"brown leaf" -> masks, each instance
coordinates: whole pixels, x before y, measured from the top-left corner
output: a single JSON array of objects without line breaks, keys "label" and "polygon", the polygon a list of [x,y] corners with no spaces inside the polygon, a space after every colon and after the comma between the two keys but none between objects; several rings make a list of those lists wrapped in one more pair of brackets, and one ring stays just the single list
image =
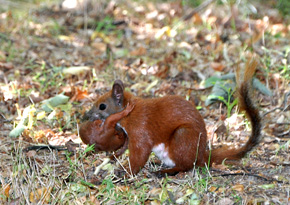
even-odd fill
[{"label": "brown leaf", "polygon": [[223,187],[219,187],[217,191],[215,192],[218,193],[223,193],[227,190]]},{"label": "brown leaf", "polygon": [[35,131],[34,138],[36,141],[36,142],[43,143],[47,143],[48,140],[47,139],[46,134],[47,136],[46,131],[42,130],[40,130],[36,132]]},{"label": "brown leaf", "polygon": [[158,62],[157,67],[158,65],[158,70],[155,75],[158,77],[163,79],[168,77],[168,74],[169,68],[168,64],[166,64],[162,62]]},{"label": "brown leaf", "polygon": [[155,188],[155,187],[149,191],[149,195],[153,197],[159,195],[162,191],[162,189],[160,188]]},{"label": "brown leaf", "polygon": [[22,133],[23,140],[29,142],[34,142],[31,131],[27,129],[25,129]]},{"label": "brown leaf", "polygon": [[217,62],[213,62],[209,65],[215,70],[217,71],[221,71],[226,67],[222,64]]},{"label": "brown leaf", "polygon": [[95,196],[91,195],[90,197],[90,201],[94,203],[92,204],[99,205],[100,205],[100,202]]},{"label": "brown leaf", "polygon": [[41,188],[40,188],[30,193],[29,198],[30,202],[34,203],[38,202],[42,199],[45,203],[48,203],[50,199],[50,194],[52,190],[52,187],[49,187],[48,189],[45,187]]},{"label": "brown leaf", "polygon": [[6,59],[6,55],[5,52],[4,52],[0,50],[0,60],[5,60]]},{"label": "brown leaf", "polygon": [[106,44],[102,42],[94,42],[90,45],[96,49],[97,49],[97,54],[100,54],[105,52],[107,47],[107,44]]},{"label": "brown leaf", "polygon": [[228,170],[228,167],[222,164],[217,164],[213,163],[212,166],[214,168],[222,170]]},{"label": "brown leaf", "polygon": [[35,156],[36,156],[36,151],[35,150],[31,150],[27,152],[26,155],[27,157],[31,158]]},{"label": "brown leaf", "polygon": [[120,190],[122,192],[128,192],[130,188],[129,186],[117,186],[116,189]]},{"label": "brown leaf", "polygon": [[244,192],[244,185],[240,184],[236,184],[238,185],[234,185],[232,188],[233,190],[241,192]]},{"label": "brown leaf", "polygon": [[224,135],[228,133],[227,130],[227,128],[224,122],[225,121],[219,121],[217,124],[217,128],[215,129],[215,133],[218,135]]},{"label": "brown leaf", "polygon": [[146,48],[142,47],[141,47],[137,48],[137,49],[130,52],[130,55],[135,56],[141,56],[146,54],[147,52]]},{"label": "brown leaf", "polygon": [[75,143],[71,140],[69,140],[69,141],[65,143],[65,145],[67,148],[69,152],[75,152],[76,151],[76,147],[77,147],[80,145]]},{"label": "brown leaf", "polygon": [[224,198],[220,199],[217,203],[219,205],[230,205],[234,204],[234,200],[233,202],[230,198]]},{"label": "brown leaf", "polygon": [[37,93],[33,93],[29,95],[29,97],[33,102],[34,103],[38,103],[44,100],[44,97],[36,94]]},{"label": "brown leaf", "polygon": [[83,91],[78,88],[77,89],[75,95],[76,96],[74,96],[76,101],[79,101],[87,97],[88,95],[88,94],[87,90],[85,90]]},{"label": "brown leaf", "polygon": [[194,24],[200,25],[204,22],[203,21],[201,17],[197,12],[195,15],[194,13],[193,20]]},{"label": "brown leaf", "polygon": [[218,187],[212,186],[208,189],[208,191],[213,192],[214,192],[218,189],[216,188]]},{"label": "brown leaf", "polygon": [[8,199],[10,195],[9,193],[11,186],[10,188],[10,184],[5,184],[7,185],[3,185],[4,196],[5,195]]},{"label": "brown leaf", "polygon": [[0,62],[0,68],[8,69],[9,70],[14,68],[14,65],[10,62],[6,63]]}]

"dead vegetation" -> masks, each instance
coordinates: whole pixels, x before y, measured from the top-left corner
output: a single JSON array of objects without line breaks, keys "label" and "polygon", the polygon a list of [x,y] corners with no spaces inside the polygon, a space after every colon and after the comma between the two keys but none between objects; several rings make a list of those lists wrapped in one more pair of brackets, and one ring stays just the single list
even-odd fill
[{"label": "dead vegetation", "polygon": [[[188,1],[94,1],[69,9],[56,3],[48,5],[38,2],[31,4],[4,0],[8,5],[0,9],[0,158],[0,199],[1,203],[102,204],[255,204],[259,203],[288,204],[290,200],[289,110],[290,55],[289,16],[282,16],[275,7],[275,2],[209,1],[193,10]],[[256,78],[255,100],[260,107],[264,125],[262,143],[242,161],[231,165],[226,164],[202,169],[196,168],[189,172],[170,177],[159,179],[151,173],[162,166],[153,154],[142,171],[135,178],[125,179],[118,177],[123,168],[128,162],[128,153],[102,167],[97,175],[93,174],[96,167],[102,163],[109,153],[93,153],[80,142],[77,129],[84,112],[88,110],[95,99],[110,88],[115,79],[123,79],[127,88],[139,96],[148,97],[172,94],[183,96],[195,102],[207,124],[209,140],[214,146],[224,143],[239,145],[245,142],[250,130],[247,122],[234,106],[233,93],[235,82],[231,76],[238,66],[242,67],[248,57],[255,54],[259,63]],[[40,144],[57,146],[28,150],[24,148]],[[233,89],[222,93],[213,91],[224,87]],[[221,97],[209,99],[208,97],[217,95]]]}]

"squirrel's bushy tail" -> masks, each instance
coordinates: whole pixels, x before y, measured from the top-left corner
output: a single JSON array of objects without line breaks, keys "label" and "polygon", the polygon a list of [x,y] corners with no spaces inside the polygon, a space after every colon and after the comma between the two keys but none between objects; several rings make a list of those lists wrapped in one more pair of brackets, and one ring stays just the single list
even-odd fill
[{"label": "squirrel's bushy tail", "polygon": [[[211,150],[207,155],[207,160],[210,160],[210,166],[212,163],[221,164],[225,159],[232,160],[237,160],[242,158],[258,144],[260,140],[261,130],[262,125],[261,124],[261,119],[258,108],[256,108],[253,102],[251,94],[252,84],[252,78],[255,71],[257,65],[257,61],[253,60],[249,60],[246,65],[244,76],[242,82],[238,83],[239,78],[238,74],[236,79],[238,86],[238,91],[237,89],[238,97],[238,104],[241,110],[244,110],[248,119],[250,120],[252,129],[250,137],[245,145],[241,147],[236,149],[234,148],[230,148],[226,146],[222,146],[221,148]],[[239,75],[239,70],[238,73]]]}]

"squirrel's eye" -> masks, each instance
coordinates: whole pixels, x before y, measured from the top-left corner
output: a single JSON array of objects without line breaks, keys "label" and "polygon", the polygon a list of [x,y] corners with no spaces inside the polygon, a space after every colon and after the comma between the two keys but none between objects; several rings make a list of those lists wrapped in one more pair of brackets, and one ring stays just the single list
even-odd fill
[{"label": "squirrel's eye", "polygon": [[101,110],[105,110],[106,109],[106,105],[104,104],[100,104],[99,109]]}]

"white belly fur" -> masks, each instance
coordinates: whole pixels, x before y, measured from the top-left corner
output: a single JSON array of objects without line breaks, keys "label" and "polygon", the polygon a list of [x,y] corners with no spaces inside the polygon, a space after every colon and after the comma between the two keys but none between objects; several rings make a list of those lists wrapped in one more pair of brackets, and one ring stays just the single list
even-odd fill
[{"label": "white belly fur", "polygon": [[166,166],[173,167],[175,166],[175,163],[169,158],[168,149],[166,148],[164,143],[160,143],[162,144],[159,144],[155,146],[154,146],[152,150],[155,154]]}]

